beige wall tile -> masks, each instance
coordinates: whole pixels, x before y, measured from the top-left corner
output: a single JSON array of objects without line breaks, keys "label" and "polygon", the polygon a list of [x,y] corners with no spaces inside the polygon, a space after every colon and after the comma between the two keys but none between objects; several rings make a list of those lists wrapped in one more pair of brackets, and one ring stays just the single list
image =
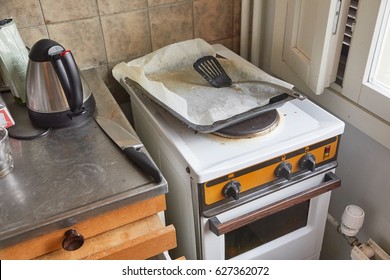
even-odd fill
[{"label": "beige wall tile", "polygon": [[110,74],[109,72],[108,65],[102,65],[94,68],[96,69],[96,70],[99,77],[101,77],[103,81],[107,84],[108,84],[109,80],[109,74]]},{"label": "beige wall tile", "polygon": [[108,62],[124,61],[130,58],[143,55],[149,53],[151,50],[150,34],[148,21],[147,10],[138,10],[125,13],[102,16],[101,21],[106,49]]},{"label": "beige wall tile", "polygon": [[97,11],[96,0],[40,0],[45,21],[47,24],[60,22],[74,20],[96,16],[98,15]]},{"label": "beige wall tile", "polygon": [[19,30],[19,32],[26,46],[30,48],[38,41],[41,39],[45,38],[49,38],[46,26],[38,26],[36,27],[24,28]]},{"label": "beige wall tile", "polygon": [[233,0],[215,0],[211,1],[205,0],[199,0],[193,2],[194,8],[194,13],[195,37],[203,38],[207,41],[214,41],[226,38],[231,38],[233,33]]},{"label": "beige wall tile", "polygon": [[17,27],[20,28],[40,25],[44,24],[44,22],[39,3],[39,0],[0,0],[0,19],[12,17],[15,21]]},{"label": "beige wall tile", "polygon": [[240,37],[239,35],[234,37],[233,38],[233,46],[231,50],[238,54],[240,54]]},{"label": "beige wall tile", "polygon": [[161,5],[171,4],[187,1],[189,0],[148,0],[148,6],[151,7]]},{"label": "beige wall tile", "polygon": [[85,19],[61,23],[48,25],[48,31],[51,39],[55,40],[65,48],[71,50],[80,69],[82,69],[97,66],[106,63],[106,58],[104,45],[99,21],[97,17],[93,18]]},{"label": "beige wall tile", "polygon": [[234,36],[238,36],[240,35],[241,21],[241,0],[232,0],[234,1],[233,6],[234,4],[233,22],[233,34]]},{"label": "beige wall tile", "polygon": [[99,12],[102,15],[117,13],[122,12],[126,12],[132,10],[140,9],[148,7],[147,6],[147,0],[97,0]]},{"label": "beige wall tile", "polygon": [[114,78],[112,74],[112,70],[117,64],[117,62],[113,63],[109,63],[108,66],[108,77],[107,75],[108,80],[106,84],[111,92],[118,103],[125,103],[130,101],[130,98],[128,93],[127,92],[119,82]]},{"label": "beige wall tile", "polygon": [[232,38],[229,38],[225,39],[217,40],[210,43],[215,44],[221,44],[226,47],[230,49],[233,49],[233,40]]},{"label": "beige wall tile", "polygon": [[151,29],[152,45],[153,50],[155,50],[170,44],[181,41],[191,39],[193,38],[193,28],[192,7],[192,3],[185,3],[183,4],[160,6],[154,8],[150,8],[149,13]]},{"label": "beige wall tile", "polygon": [[119,62],[130,60],[167,45],[196,37],[200,37],[211,43],[221,43],[234,51],[239,53],[239,44],[241,0],[74,0],[0,0],[0,18],[13,17],[20,33],[26,45],[30,47],[41,38],[51,38],[72,51],[80,69],[97,67],[99,73],[112,91],[116,99],[121,102],[128,102],[128,96],[121,86],[112,77],[111,68]]}]

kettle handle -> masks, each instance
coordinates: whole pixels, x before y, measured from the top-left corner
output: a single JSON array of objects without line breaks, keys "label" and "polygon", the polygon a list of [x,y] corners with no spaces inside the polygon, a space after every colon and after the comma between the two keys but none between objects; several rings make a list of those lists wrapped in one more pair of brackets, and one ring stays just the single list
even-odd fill
[{"label": "kettle handle", "polygon": [[79,71],[73,56],[70,50],[65,50],[55,54],[50,55],[51,61],[57,75],[64,91],[66,97],[71,111],[75,113],[79,113],[82,109],[83,99],[83,93],[81,80]]}]

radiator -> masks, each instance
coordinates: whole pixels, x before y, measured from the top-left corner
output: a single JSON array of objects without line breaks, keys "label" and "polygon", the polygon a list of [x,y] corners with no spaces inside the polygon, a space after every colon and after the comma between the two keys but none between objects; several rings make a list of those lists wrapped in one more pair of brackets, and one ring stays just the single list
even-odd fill
[{"label": "radiator", "polygon": [[354,205],[348,205],[345,209],[341,217],[341,224],[332,216],[328,212],[327,220],[332,226],[336,228],[337,232],[347,240],[348,244],[352,246],[351,254],[350,255],[352,260],[390,260],[390,256],[379,246],[370,238],[366,243],[362,243],[358,241],[357,235],[364,222],[364,210],[358,206]]},{"label": "radiator", "polygon": [[351,259],[354,260],[390,260],[390,256],[379,246],[371,239],[369,239],[366,244],[362,244],[358,246],[354,246],[352,250],[351,251]]}]

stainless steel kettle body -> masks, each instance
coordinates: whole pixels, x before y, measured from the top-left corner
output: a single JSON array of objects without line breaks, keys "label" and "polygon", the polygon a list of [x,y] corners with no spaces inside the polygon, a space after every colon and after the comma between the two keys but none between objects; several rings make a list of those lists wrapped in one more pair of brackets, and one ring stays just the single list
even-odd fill
[{"label": "stainless steel kettle body", "polygon": [[69,50],[65,50],[61,45],[54,41],[49,39],[43,39],[34,44],[29,53],[29,61],[27,69],[26,82],[27,105],[30,118],[33,124],[39,127],[52,128],[57,128],[78,125],[88,120],[92,115],[95,109],[95,101],[89,86],[80,73],[72,54]]}]

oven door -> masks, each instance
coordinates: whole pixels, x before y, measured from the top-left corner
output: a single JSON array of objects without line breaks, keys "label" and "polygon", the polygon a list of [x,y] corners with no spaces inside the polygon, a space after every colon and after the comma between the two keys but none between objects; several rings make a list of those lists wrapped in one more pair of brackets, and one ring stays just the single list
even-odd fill
[{"label": "oven door", "polygon": [[341,180],[332,172],[322,173],[281,190],[255,200],[210,218],[201,217],[203,231],[202,242],[202,251],[203,259],[318,259],[320,253],[330,197],[331,190],[340,186]]}]

